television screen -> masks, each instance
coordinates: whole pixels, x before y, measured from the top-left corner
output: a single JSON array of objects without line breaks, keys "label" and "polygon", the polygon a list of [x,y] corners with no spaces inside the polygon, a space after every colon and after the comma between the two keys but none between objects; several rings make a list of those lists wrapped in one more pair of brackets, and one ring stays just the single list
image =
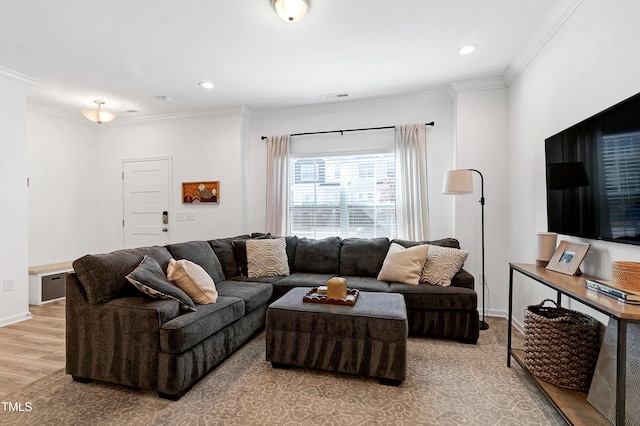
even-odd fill
[{"label": "television screen", "polygon": [[640,93],[545,140],[547,191],[547,214],[549,231],[568,235],[640,245]]}]

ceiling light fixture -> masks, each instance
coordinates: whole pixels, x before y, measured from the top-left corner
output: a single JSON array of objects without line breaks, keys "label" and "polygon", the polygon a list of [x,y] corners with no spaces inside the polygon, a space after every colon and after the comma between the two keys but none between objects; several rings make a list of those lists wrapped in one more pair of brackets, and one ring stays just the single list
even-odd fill
[{"label": "ceiling light fixture", "polygon": [[273,0],[272,4],[275,10],[278,14],[284,21],[292,23],[300,21],[305,15],[308,9],[308,0]]},{"label": "ceiling light fixture", "polygon": [[214,84],[208,81],[202,81],[198,83],[200,86],[206,89],[212,89],[214,88]]},{"label": "ceiling light fixture", "polygon": [[478,46],[474,44],[470,44],[472,45],[467,45],[460,48],[459,50],[459,54],[462,55],[466,55],[470,54],[474,52],[478,49]]},{"label": "ceiling light fixture", "polygon": [[93,101],[98,105],[98,109],[82,109],[81,111],[84,116],[88,119],[98,124],[107,123],[114,120],[117,117],[114,113],[101,109],[101,106],[105,104],[105,102],[100,100]]}]

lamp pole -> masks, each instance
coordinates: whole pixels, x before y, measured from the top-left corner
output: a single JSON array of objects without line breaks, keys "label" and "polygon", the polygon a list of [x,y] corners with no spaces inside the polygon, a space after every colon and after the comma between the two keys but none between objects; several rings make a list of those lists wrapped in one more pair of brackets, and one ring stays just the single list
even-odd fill
[{"label": "lamp pole", "polygon": [[484,181],[482,173],[476,169],[468,169],[473,172],[477,172],[480,177],[481,183],[481,196],[480,200],[481,208],[481,239],[482,275],[481,279],[482,293],[482,319],[479,325],[480,330],[485,330],[489,329],[489,325],[485,320],[485,288],[486,284],[485,271],[485,227],[484,208],[485,204],[484,189]]}]

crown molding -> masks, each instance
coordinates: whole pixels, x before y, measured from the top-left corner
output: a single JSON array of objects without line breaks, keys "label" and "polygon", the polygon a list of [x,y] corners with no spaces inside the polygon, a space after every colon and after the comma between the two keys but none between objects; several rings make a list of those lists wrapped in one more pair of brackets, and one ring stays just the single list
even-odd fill
[{"label": "crown molding", "polygon": [[456,99],[457,94],[465,92],[474,92],[488,90],[504,89],[507,87],[502,77],[496,76],[498,77],[493,77],[481,78],[450,83],[447,92],[452,99]]},{"label": "crown molding", "polygon": [[120,118],[108,124],[111,127],[157,123],[162,122],[184,122],[200,120],[208,118],[220,118],[243,117],[248,114],[251,115],[251,110],[243,106],[238,107],[232,107],[214,110],[205,110],[149,116],[125,118]]},{"label": "crown molding", "polygon": [[510,86],[551,39],[580,5],[583,0],[560,0],[551,12],[545,19],[509,66],[503,75],[503,79],[507,86]]},{"label": "crown molding", "polygon": [[[200,120],[208,118],[240,117],[246,119],[250,119],[252,115],[252,111],[244,106],[214,110],[204,110],[192,112],[148,116],[127,118],[117,117],[116,121],[99,125],[102,126],[115,127],[127,125],[135,125],[171,121],[175,122]],[[28,103],[28,109],[44,113],[51,116],[92,126],[98,125],[88,120],[80,114],[73,114],[68,112],[53,108],[32,101]]]},{"label": "crown molding", "polygon": [[0,79],[16,84],[26,87],[30,87],[30,86],[35,84],[39,81],[35,79],[28,76],[9,69],[8,68],[0,67]]}]

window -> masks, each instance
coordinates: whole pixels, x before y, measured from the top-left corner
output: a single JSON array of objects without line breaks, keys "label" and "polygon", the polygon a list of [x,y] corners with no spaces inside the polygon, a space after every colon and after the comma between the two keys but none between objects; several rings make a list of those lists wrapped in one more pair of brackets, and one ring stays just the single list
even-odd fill
[{"label": "window", "polygon": [[629,235],[639,235],[640,225],[640,132],[632,132],[607,135],[603,136],[603,165],[606,182],[606,195],[609,208],[609,220],[611,224],[611,238],[619,238]]},{"label": "window", "polygon": [[294,180],[296,184],[305,183],[320,183],[324,181],[325,171],[325,165],[323,160],[319,159],[304,160],[299,160],[294,163]]},{"label": "window", "polygon": [[324,155],[315,157],[291,158],[291,172],[294,177],[290,186],[290,204],[289,208],[291,233],[300,237],[323,238],[331,236],[371,238],[376,237],[395,237],[396,230],[395,209],[395,161],[393,152],[353,155]]}]

